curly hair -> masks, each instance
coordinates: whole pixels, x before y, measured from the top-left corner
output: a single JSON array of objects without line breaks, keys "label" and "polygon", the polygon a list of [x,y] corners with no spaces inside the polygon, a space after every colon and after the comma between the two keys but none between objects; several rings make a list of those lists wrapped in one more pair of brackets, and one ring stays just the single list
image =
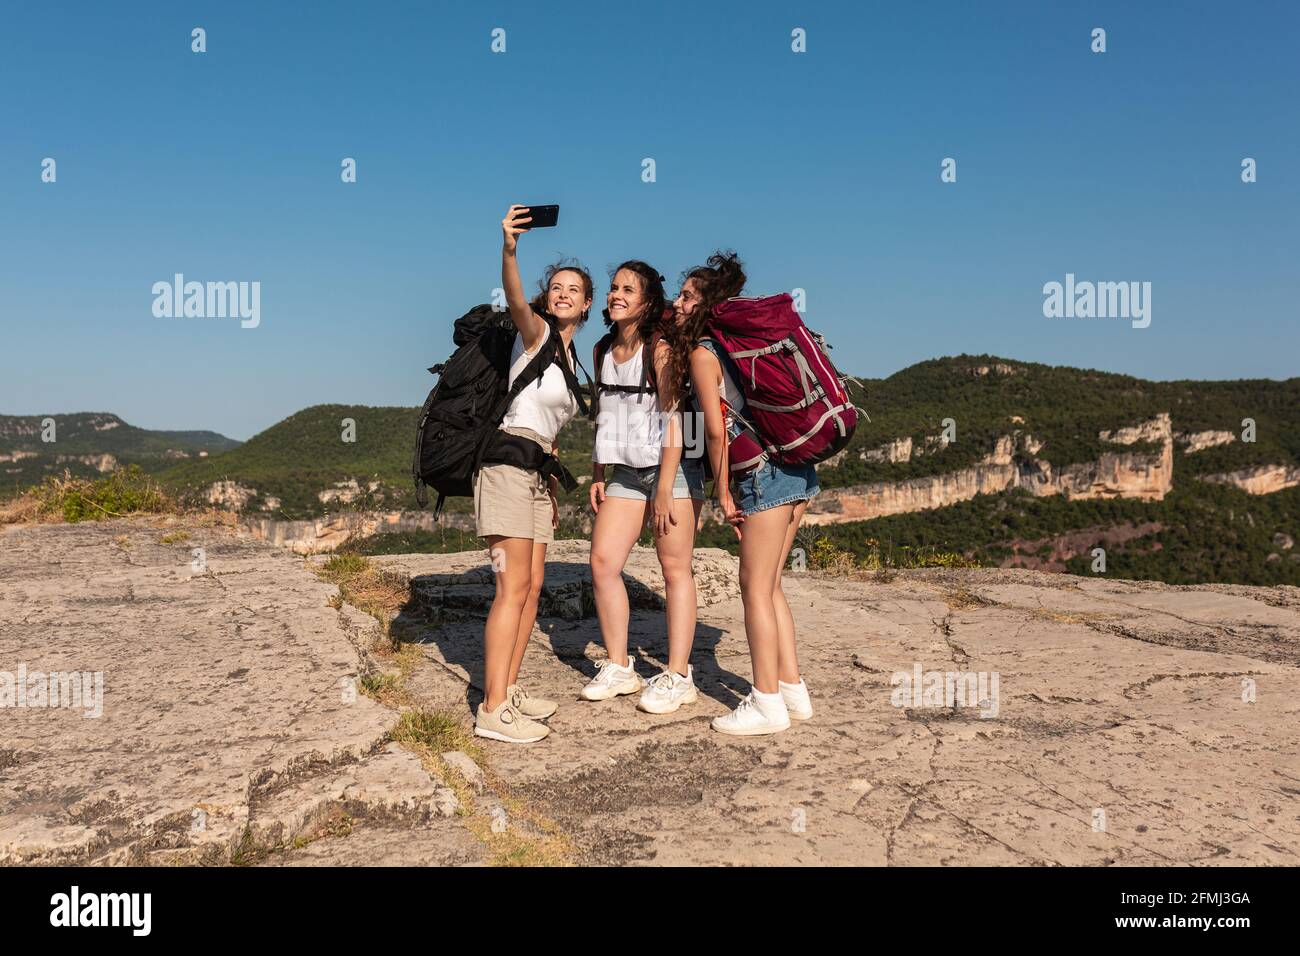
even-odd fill
[{"label": "curly hair", "polygon": [[673,393],[682,401],[689,390],[689,371],[691,354],[699,344],[715,307],[727,299],[738,295],[743,291],[746,280],[743,264],[734,251],[717,251],[707,259],[706,264],[686,271],[681,279],[684,286],[687,280],[694,280],[701,297],[694,310],[679,324],[673,327],[668,337],[671,350],[668,370]]}]

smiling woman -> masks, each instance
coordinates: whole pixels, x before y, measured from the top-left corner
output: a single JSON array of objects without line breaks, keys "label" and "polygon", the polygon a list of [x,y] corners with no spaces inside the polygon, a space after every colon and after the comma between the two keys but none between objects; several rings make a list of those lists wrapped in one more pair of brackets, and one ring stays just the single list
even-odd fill
[{"label": "smiling woman", "polygon": [[575,415],[580,404],[572,339],[587,317],[592,297],[592,278],[578,263],[560,262],[548,268],[533,302],[526,301],[516,259],[517,239],[529,230],[532,219],[529,208],[512,204],[503,220],[502,279],[511,318],[517,331],[510,357],[508,383],[512,397],[493,441],[473,479],[476,534],[487,541],[495,577],[495,594],[485,627],[484,699],[476,713],[475,734],[505,742],[527,743],[542,739],[550,731],[541,721],[554,714],[557,704],[529,696],[518,684],[519,671],[536,616],[548,545],[559,518],[554,476],[544,477],[541,470],[520,463],[553,458],[560,429]]},{"label": "smiling woman", "polygon": [[531,303],[534,311],[549,314],[558,320],[568,321],[577,317],[579,327],[587,321],[589,308],[594,292],[593,278],[577,260],[563,259],[548,266],[538,285],[538,291]]},{"label": "smiling woman", "polygon": [[645,262],[631,259],[614,269],[604,317],[610,330],[595,348],[593,407],[596,423],[590,503],[595,514],[590,560],[597,613],[608,658],[580,693],[584,700],[600,701],[635,692],[642,686],[628,653],[629,599],[621,573],[646,522],[653,525],[656,551],[664,575],[669,666],[652,679],[638,702],[640,709],[657,714],[670,713],[698,699],[689,660],[696,627],[696,593],[692,569],[694,537],[704,495],[704,472],[699,458],[683,458],[678,393],[664,373],[670,353],[663,277]]}]

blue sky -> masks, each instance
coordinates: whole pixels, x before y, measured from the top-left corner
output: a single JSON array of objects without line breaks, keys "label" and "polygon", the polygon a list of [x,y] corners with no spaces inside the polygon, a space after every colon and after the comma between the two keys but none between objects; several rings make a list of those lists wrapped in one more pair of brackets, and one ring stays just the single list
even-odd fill
[{"label": "blue sky", "polygon": [[[597,274],[599,306],[608,267],[629,256],[650,260],[671,282],[719,246],[737,248],[749,267],[751,294],[805,288],[808,324],[827,333],[843,371],[878,377],[936,355],[976,352],[1160,378],[1290,377],[1300,374],[1297,305],[1300,240],[1298,5],[1283,2],[1007,3],[372,3],[173,3],[8,5],[0,22],[0,414],[109,410],[144,428],[212,428],[241,440],[311,403],[419,404],[433,380],[424,369],[448,353],[452,320],[499,285],[500,218],[510,201],[561,203],[561,227],[524,236],[520,259],[528,285],[556,255],[578,256]],[[1152,282],[1152,324],[1043,317],[1043,285],[1069,273],[1081,280]],[[261,282],[261,326],[249,330],[230,319],[154,318],[152,285],[180,271],[188,280]],[[358,182],[340,182],[341,158],[357,159]],[[1241,183],[1242,158],[1257,159],[1258,183]],[[191,53],[190,30],[206,28],[208,52]],[[957,183],[939,181],[944,157],[957,159]],[[1108,52],[1092,54],[1090,32],[1106,28]],[[40,182],[43,158],[57,160],[57,183]],[[793,28],[807,30],[807,53],[791,52]],[[506,53],[490,52],[493,28],[506,29]],[[657,182],[641,182],[642,158],[655,159]],[[589,355],[599,320],[579,340]]]}]

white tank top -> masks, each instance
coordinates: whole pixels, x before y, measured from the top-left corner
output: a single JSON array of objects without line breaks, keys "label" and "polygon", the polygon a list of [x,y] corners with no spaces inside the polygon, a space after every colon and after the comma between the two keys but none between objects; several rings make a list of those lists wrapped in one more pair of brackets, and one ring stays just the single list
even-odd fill
[{"label": "white tank top", "polygon": [[701,340],[700,346],[711,352],[718,360],[722,373],[719,385],[719,394],[733,410],[739,412],[745,405],[744,395],[731,373],[734,366],[712,339]]},{"label": "white tank top", "polygon": [[[560,430],[576,413],[577,405],[567,385],[563,371],[557,364],[551,363],[539,379],[527,385],[511,403],[499,428],[527,429],[537,434],[548,445],[554,444]],[[525,352],[521,334],[517,334],[512,350],[509,382],[510,386],[537,352]],[[550,329],[548,325],[537,348],[540,349],[550,335]]]},{"label": "white tank top", "polygon": [[[601,391],[599,399],[593,461],[602,464],[622,464],[637,468],[655,467],[660,463],[663,425],[658,398],[654,392],[631,393],[618,391]],[[598,373],[600,383],[637,387],[646,384],[643,369],[643,348],[638,348],[632,358],[621,364],[615,363],[612,346],[605,354]]]}]

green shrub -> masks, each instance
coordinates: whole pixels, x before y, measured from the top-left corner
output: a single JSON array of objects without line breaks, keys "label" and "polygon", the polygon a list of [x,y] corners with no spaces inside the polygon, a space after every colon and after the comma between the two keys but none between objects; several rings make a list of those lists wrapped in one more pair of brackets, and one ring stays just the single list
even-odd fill
[{"label": "green shrub", "polygon": [[158,513],[176,510],[174,503],[153,480],[135,464],[97,479],[73,478],[66,470],[62,478],[48,477],[39,492],[43,512],[60,514],[67,522],[73,522],[123,516],[135,513]]}]

